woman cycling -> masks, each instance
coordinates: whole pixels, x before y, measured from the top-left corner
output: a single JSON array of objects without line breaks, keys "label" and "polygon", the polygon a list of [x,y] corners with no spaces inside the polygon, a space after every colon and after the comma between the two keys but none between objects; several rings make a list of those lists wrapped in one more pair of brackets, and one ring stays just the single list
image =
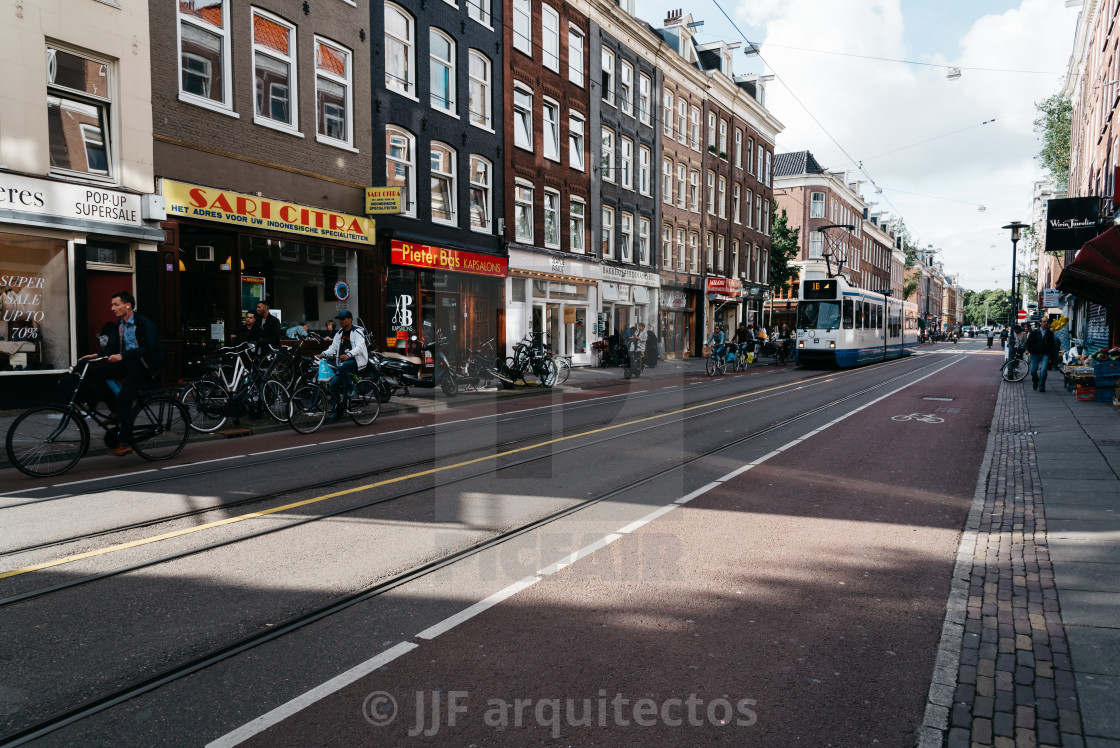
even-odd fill
[{"label": "woman cycling", "polygon": [[705,344],[711,346],[713,356],[718,357],[723,355],[726,339],[723,331],[721,325],[715,324],[713,333]]}]

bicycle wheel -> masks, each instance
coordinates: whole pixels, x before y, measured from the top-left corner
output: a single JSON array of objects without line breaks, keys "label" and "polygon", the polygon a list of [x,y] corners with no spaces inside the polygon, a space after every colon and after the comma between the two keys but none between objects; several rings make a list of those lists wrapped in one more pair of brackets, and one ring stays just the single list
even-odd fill
[{"label": "bicycle wheel", "polygon": [[719,374],[722,375],[726,373],[726,359],[722,356],[717,359],[716,364],[716,368]]},{"label": "bicycle wheel", "polygon": [[556,362],[557,368],[557,378],[556,385],[563,385],[567,380],[571,372],[571,363],[567,358],[562,357],[552,359]]},{"label": "bicycle wheel", "polygon": [[325,387],[315,382],[308,382],[297,388],[290,399],[288,424],[298,433],[309,434],[316,432],[322,425],[327,415],[330,401],[329,395]]},{"label": "bicycle wheel", "polygon": [[713,355],[709,355],[706,360],[705,365],[705,369],[708,376],[710,377],[714,376],[717,371],[717,358]]},{"label": "bicycle wheel", "polygon": [[14,420],[7,433],[5,445],[8,459],[18,470],[32,477],[45,477],[59,475],[74,466],[88,448],[90,438],[87,424],[76,412],[60,406],[43,406],[26,411]]},{"label": "bicycle wheel", "polygon": [[212,380],[203,378],[197,381],[184,391],[180,398],[189,415],[190,428],[201,433],[210,433],[222,427],[228,418],[226,414],[230,397],[228,392],[223,386]]},{"label": "bicycle wheel", "polygon": [[189,436],[189,413],[183,405],[170,397],[160,396],[143,401],[137,409],[133,422],[133,450],[143,458],[152,461],[169,459],[179,453],[187,443]]},{"label": "bicycle wheel", "polygon": [[1023,380],[1027,375],[1029,371],[1029,366],[1027,362],[1022,359],[1014,358],[1004,364],[1002,368],[1003,377],[1006,381],[1013,382],[1018,382]]},{"label": "bicycle wheel", "polygon": [[540,369],[536,372],[538,381],[542,387],[551,387],[555,385],[557,378],[557,368],[555,362],[550,358],[546,358],[538,365]]},{"label": "bicycle wheel", "polygon": [[378,389],[374,382],[367,379],[360,379],[355,386],[355,394],[349,398],[348,414],[356,424],[365,426],[373,423],[379,415],[381,404]]},{"label": "bicycle wheel", "polygon": [[281,423],[287,422],[289,413],[289,394],[287,388],[279,380],[271,379],[263,384],[261,397],[268,413],[272,418]]}]

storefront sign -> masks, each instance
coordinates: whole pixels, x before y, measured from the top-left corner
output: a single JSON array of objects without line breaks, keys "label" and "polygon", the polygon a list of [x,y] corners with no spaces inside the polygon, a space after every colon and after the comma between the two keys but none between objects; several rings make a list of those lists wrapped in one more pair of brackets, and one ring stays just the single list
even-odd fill
[{"label": "storefront sign", "polygon": [[656,287],[660,285],[660,279],[659,275],[628,268],[604,264],[601,268],[602,276],[623,281],[633,284]]},{"label": "storefront sign", "polygon": [[708,278],[706,282],[707,293],[725,296],[737,297],[742,294],[742,282],[736,279],[722,278]]},{"label": "storefront sign", "polygon": [[393,240],[391,246],[392,264],[453,272],[499,277],[507,276],[508,262],[505,258],[423,245]]},{"label": "storefront sign", "polygon": [[1060,306],[1060,298],[1061,292],[1057,289],[1050,288],[1044,289],[1043,296],[1043,302],[1042,307],[1047,308],[1056,307]]},{"label": "storefront sign", "polygon": [[140,195],[62,182],[57,182],[11,174],[0,174],[0,211],[8,210],[23,213],[64,217],[99,223],[135,226],[142,226]]},{"label": "storefront sign", "polygon": [[388,319],[389,319],[388,333],[394,336],[394,343],[389,344],[393,347],[398,339],[406,341],[416,332],[416,322],[418,311],[414,292],[390,289],[386,297]]},{"label": "storefront sign", "polygon": [[1047,214],[1045,252],[1051,252],[1080,249],[1086,242],[1098,235],[1100,201],[1099,197],[1078,197],[1049,200],[1047,204]]},{"label": "storefront sign", "polygon": [[370,215],[395,215],[401,213],[402,207],[401,187],[367,187],[365,191],[365,214]]},{"label": "storefront sign", "polygon": [[577,307],[571,306],[565,306],[563,309],[563,324],[576,324],[578,311]]},{"label": "storefront sign", "polygon": [[350,295],[350,289],[348,284],[344,281],[338,281],[333,287],[334,294],[337,300],[342,301],[346,301]]},{"label": "storefront sign", "polygon": [[663,308],[678,309],[684,309],[688,308],[688,299],[685,292],[677,290],[662,288],[660,292],[660,304]]},{"label": "storefront sign", "polygon": [[330,239],[372,245],[375,240],[375,223],[372,219],[250,195],[187,184],[163,178],[162,189],[169,216],[192,218],[259,229],[284,232],[322,239]]}]

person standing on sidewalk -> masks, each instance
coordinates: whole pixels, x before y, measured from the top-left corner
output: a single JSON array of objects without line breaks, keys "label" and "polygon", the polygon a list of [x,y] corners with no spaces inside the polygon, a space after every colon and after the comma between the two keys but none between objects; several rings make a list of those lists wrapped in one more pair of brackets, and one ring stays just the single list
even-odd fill
[{"label": "person standing on sidewalk", "polygon": [[271,314],[269,300],[263,299],[256,304],[257,318],[258,322],[253,331],[253,339],[257,344],[258,350],[265,346],[276,348],[280,347],[281,331],[280,320]]},{"label": "person standing on sidewalk", "polygon": [[1057,355],[1057,347],[1055,338],[1048,319],[1038,327],[1031,331],[1026,340],[1026,347],[1030,357],[1030,365],[1029,370],[1032,380],[1033,388],[1044,393],[1049,361]]}]

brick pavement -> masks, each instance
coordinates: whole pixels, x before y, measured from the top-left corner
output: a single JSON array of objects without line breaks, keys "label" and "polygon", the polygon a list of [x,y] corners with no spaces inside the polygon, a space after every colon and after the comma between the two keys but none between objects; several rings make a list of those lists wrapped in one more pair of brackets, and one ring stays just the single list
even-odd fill
[{"label": "brick pavement", "polygon": [[919,745],[964,748],[972,746],[1081,748],[1085,743],[1075,681],[1047,540],[1042,485],[1023,385],[1002,384],[986,457],[987,480],[980,483],[961,543],[945,624]]}]

